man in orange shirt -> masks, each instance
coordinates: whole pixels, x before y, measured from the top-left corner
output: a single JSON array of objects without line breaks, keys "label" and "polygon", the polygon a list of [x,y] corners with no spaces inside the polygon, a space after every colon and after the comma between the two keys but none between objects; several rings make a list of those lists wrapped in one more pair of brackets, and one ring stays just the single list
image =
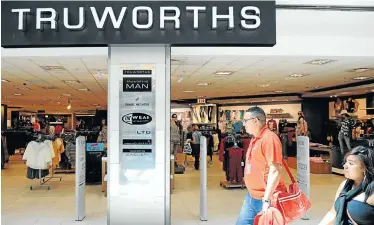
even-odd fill
[{"label": "man in orange shirt", "polygon": [[236,225],[253,225],[254,219],[259,212],[267,210],[270,206],[273,194],[275,190],[285,186],[281,180],[282,156],[282,146],[278,136],[267,128],[266,123],[266,114],[260,107],[253,107],[246,111],[243,122],[247,132],[253,135],[246,156],[246,162],[244,175],[244,179],[248,192],[246,196],[238,219]]}]

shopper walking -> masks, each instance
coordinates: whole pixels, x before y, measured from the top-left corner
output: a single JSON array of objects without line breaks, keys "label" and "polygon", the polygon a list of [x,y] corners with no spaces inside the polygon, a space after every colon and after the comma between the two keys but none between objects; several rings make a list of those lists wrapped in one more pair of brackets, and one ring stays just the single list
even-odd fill
[{"label": "shopper walking", "polygon": [[370,148],[360,146],[353,149],[346,158],[344,166],[344,172],[346,179],[340,186],[336,194],[336,199],[334,204],[330,211],[325,216],[319,224],[320,225],[357,225],[355,224],[364,225],[372,225],[374,216],[374,150]]},{"label": "shopper walking", "polygon": [[243,123],[248,133],[253,135],[246,156],[246,163],[244,171],[244,179],[248,192],[245,197],[239,217],[235,225],[253,225],[255,216],[260,212],[267,210],[270,206],[273,194],[275,190],[284,187],[280,172],[282,163],[282,148],[281,143],[277,135],[266,127],[266,114],[260,107],[254,107],[247,110],[245,114]]},{"label": "shopper walking", "polygon": [[355,122],[351,117],[346,110],[342,110],[341,114],[339,115],[342,117],[341,128],[340,133],[339,131],[338,137],[340,148],[341,153],[344,157],[345,151],[344,143],[345,141],[348,151],[351,151],[351,140]]},{"label": "shopper walking", "polygon": [[200,138],[202,135],[199,129],[198,125],[194,125],[194,131],[192,135],[191,148],[192,146],[192,154],[194,155],[195,159],[195,161],[194,166],[195,170],[199,170],[200,151]]}]

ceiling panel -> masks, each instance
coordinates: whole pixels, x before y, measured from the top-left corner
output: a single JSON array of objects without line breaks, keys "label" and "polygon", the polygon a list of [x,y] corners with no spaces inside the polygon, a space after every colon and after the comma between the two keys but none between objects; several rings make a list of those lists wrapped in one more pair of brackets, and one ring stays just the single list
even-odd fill
[{"label": "ceiling panel", "polygon": [[[221,57],[210,56],[202,57],[181,56],[172,60],[171,70],[172,74],[171,80],[172,94],[172,100],[185,99],[192,99],[207,96],[207,98],[272,94],[282,91],[286,93],[297,93],[304,94],[315,86],[326,87],[332,87],[338,85],[357,82],[353,77],[364,76],[374,80],[374,70],[358,73],[347,71],[356,68],[374,68],[374,58],[368,57],[294,57],[269,56]],[[3,102],[11,106],[21,106],[27,109],[46,109],[66,111],[68,98],[79,99],[72,102],[74,110],[89,109],[96,109],[92,104],[98,104],[105,108],[107,104],[108,75],[107,70],[107,57],[85,57],[81,58],[73,57],[23,57],[17,58],[11,57],[2,59],[2,78],[11,82],[6,83],[2,82],[2,88],[1,92]],[[317,59],[328,59],[336,61],[322,65],[312,65],[306,63]],[[216,71],[231,71],[232,75],[217,77]],[[306,76],[298,78],[289,76],[296,73],[308,74]],[[76,80],[81,83],[75,84],[65,83],[66,80]],[[51,70],[45,70],[44,66],[58,66]],[[209,83],[209,86],[199,86],[198,83]],[[22,93],[24,96],[14,96],[13,93]],[[89,91],[77,91],[86,87]],[[368,91],[371,87],[357,91]],[[71,97],[61,96],[68,93]],[[26,87],[32,90],[22,90]],[[184,91],[195,91],[190,93]]]}]

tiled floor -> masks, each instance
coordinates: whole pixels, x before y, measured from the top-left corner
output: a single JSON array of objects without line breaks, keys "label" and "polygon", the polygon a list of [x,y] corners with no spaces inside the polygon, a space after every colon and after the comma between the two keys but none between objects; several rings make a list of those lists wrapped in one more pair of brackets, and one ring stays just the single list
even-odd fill
[{"label": "tiled floor", "polygon": [[[51,225],[69,225],[73,224],[92,225],[106,225],[106,212],[107,198],[104,197],[101,191],[101,186],[87,186],[86,193],[86,208],[87,216],[84,221],[78,223],[74,221],[75,209],[74,185],[75,179],[74,174],[62,175],[62,181],[52,181],[52,190],[41,189],[29,191],[29,184],[38,184],[36,180],[32,181],[25,178],[25,165],[21,162],[12,162],[7,166],[8,168],[2,171],[2,213],[2,225]],[[221,171],[219,162],[208,167],[208,221],[202,223],[199,219],[199,200],[200,196],[199,189],[199,172],[188,168],[185,174],[176,176],[176,186],[172,198],[172,224],[185,225],[235,224],[236,218],[240,209],[246,191],[239,189],[226,190],[219,185],[220,180],[224,177],[224,173]],[[337,186],[339,185],[343,178],[335,175],[311,175],[311,181],[312,185],[311,190],[311,195],[313,207],[309,215],[311,219],[307,221],[298,221],[295,225],[315,225],[321,218],[331,207]]]}]

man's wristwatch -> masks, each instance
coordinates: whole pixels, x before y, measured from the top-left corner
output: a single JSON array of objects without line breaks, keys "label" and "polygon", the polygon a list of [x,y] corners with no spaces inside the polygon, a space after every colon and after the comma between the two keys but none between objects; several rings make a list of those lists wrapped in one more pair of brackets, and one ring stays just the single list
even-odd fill
[{"label": "man's wristwatch", "polygon": [[262,203],[266,203],[271,204],[271,200],[267,199],[262,199]]}]

